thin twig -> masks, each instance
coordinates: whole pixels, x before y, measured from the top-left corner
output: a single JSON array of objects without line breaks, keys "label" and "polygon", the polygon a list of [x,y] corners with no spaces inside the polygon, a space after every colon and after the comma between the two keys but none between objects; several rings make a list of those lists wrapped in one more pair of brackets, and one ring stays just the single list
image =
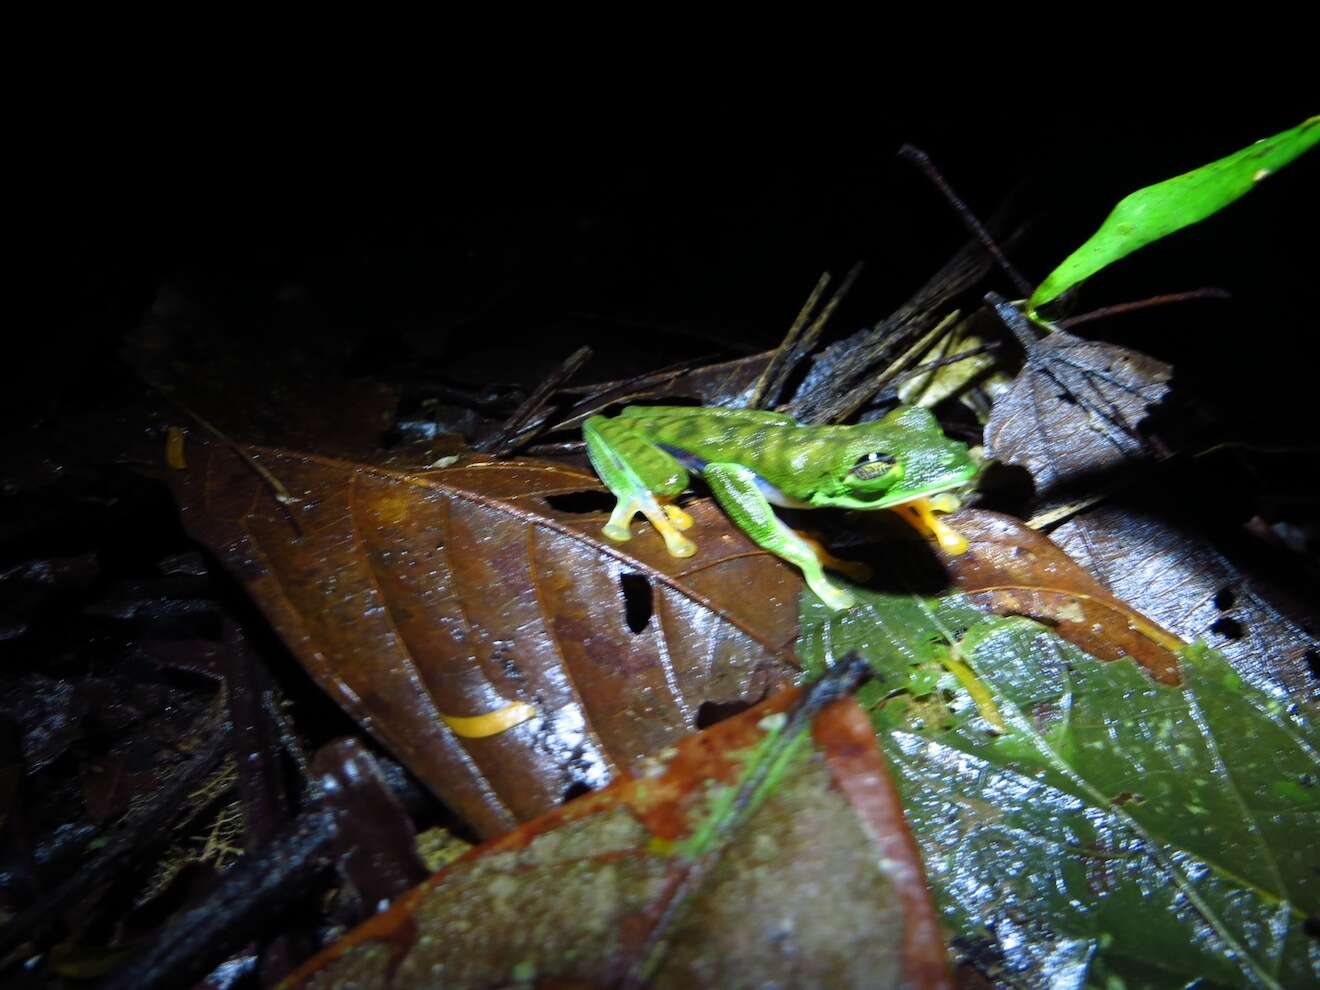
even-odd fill
[{"label": "thin twig", "polygon": [[772,383],[770,391],[771,396],[777,395],[800,362],[814,348],[822,333],[838,306],[848,294],[865,266],[863,261],[855,263],[821,312],[808,328],[794,347]]},{"label": "thin twig", "polygon": [[925,152],[909,144],[905,144],[899,150],[898,155],[917,165],[945,197],[968,229],[993,256],[1002,270],[1013,283],[1019,294],[1025,297],[1031,294],[1033,287],[1011,263],[985,227],[939,172]]},{"label": "thin twig", "polygon": [[751,389],[747,403],[749,408],[760,408],[762,400],[768,390],[772,378],[777,376],[778,370],[789,358],[799,337],[807,326],[821,298],[831,279],[831,275],[826,271],[819,278],[777,349]]},{"label": "thin twig", "polygon": [[1067,329],[1099,319],[1122,315],[1141,310],[1169,304],[1200,300],[1227,300],[1232,298],[1228,290],[1212,287],[1208,287],[1190,291],[1160,295],[1140,300],[1118,304],[1093,310],[1067,319],[1056,321],[1058,327]]},{"label": "thin twig", "polygon": [[478,447],[485,452],[501,456],[507,456],[541,430],[550,418],[545,414],[536,419],[553,394],[589,360],[593,353],[589,346],[583,346],[567,358],[553,373],[540,383],[505,423],[499,432]]},{"label": "thin twig", "polygon": [[908,380],[940,368],[958,363],[964,360],[997,351],[1001,345],[998,341],[950,356],[926,362],[896,376],[888,384],[896,386]]}]

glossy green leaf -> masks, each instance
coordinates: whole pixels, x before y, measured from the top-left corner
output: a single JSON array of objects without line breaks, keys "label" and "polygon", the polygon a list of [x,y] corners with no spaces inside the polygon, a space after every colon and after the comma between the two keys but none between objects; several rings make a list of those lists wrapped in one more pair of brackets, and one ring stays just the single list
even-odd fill
[{"label": "glossy green leaf", "polygon": [[1299,126],[1257,142],[1233,154],[1192,171],[1136,191],[1120,201],[1096,233],[1069,256],[1039,285],[1028,302],[1029,314],[1118,259],[1150,243],[1208,217],[1242,196],[1259,182],[1320,142],[1320,117],[1311,117]]},{"label": "glossy green leaf", "polygon": [[[870,701],[925,860],[947,926],[986,969],[1001,965],[1014,985],[1068,987],[1117,985],[1162,987],[1203,986],[1320,987],[1320,943],[1304,931],[1320,908],[1320,737],[1311,712],[1245,683],[1217,653],[1195,646],[1182,657],[1183,687],[1156,684],[1127,659],[1102,664],[1029,619],[975,617],[958,601],[863,594],[866,606],[838,616],[804,599],[799,647],[808,666],[825,665],[851,648],[864,652],[882,676]],[[938,671],[941,654],[957,656],[973,668],[1008,726],[996,736],[954,680]]]}]

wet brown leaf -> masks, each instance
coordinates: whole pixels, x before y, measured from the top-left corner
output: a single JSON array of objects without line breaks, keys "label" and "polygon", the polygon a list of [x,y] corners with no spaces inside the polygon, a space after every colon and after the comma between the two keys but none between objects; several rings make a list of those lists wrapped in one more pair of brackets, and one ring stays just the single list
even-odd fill
[{"label": "wet brown leaf", "polygon": [[[1129,655],[1158,680],[1173,684],[1179,683],[1176,651],[1180,646],[1178,639],[1108,590],[1047,537],[1011,517],[984,511],[967,510],[948,517],[949,524],[969,540],[969,550],[963,555],[940,554],[958,586],[976,602],[997,613],[1024,615],[1053,626],[1060,635],[1102,661]],[[1146,595],[1133,596],[1144,607]]]},{"label": "wet brown leaf", "polygon": [[424,883],[296,972],[285,986],[307,988],[540,985],[616,986],[641,973],[648,988],[735,985],[949,987],[943,943],[916,851],[868,718],[850,698],[826,706],[811,726],[812,745],[800,747],[720,847],[715,859],[689,853],[689,843],[729,806],[721,803],[778,742],[786,753],[796,732],[770,739],[765,718],[786,711],[800,692],[787,691],[752,710],[680,742],[664,766],[573,802],[486,845]]},{"label": "wet brown leaf", "polygon": [[1299,622],[1276,607],[1249,576],[1240,570],[1201,534],[1161,516],[1117,506],[1105,506],[1062,524],[1050,534],[1053,541],[1120,597],[1140,602],[1145,613],[1186,640],[1204,639],[1227,658],[1246,680],[1294,695],[1314,695],[1317,682],[1310,666],[1320,654],[1320,641]]},{"label": "wet brown leaf", "polygon": [[1155,454],[1138,429],[1149,408],[1165,397],[1172,368],[1148,356],[1112,344],[1081,339],[1060,330],[1033,344],[1028,359],[1010,390],[995,402],[985,429],[986,452],[997,460],[1026,468],[1033,476],[1038,500],[1044,502],[1079,493],[1092,494],[1099,481],[1107,481],[1114,473]]},{"label": "wet brown leaf", "polygon": [[[449,468],[411,473],[277,449],[242,449],[299,501],[284,506],[237,448],[194,435],[186,448],[188,471],[172,471],[185,525],[237,574],[279,633],[320,685],[456,811],[486,836],[498,834],[559,804],[567,793],[604,785],[621,770],[694,730],[703,704],[753,703],[796,672],[792,658],[800,575],[750,543],[708,499],[692,504],[699,554],[687,560],[670,557],[649,524],[636,523],[633,542],[619,547],[598,535],[612,500],[591,474],[558,465],[470,457]],[[532,719],[485,738],[460,738],[442,721],[442,716],[480,716],[517,702],[535,707]]]}]

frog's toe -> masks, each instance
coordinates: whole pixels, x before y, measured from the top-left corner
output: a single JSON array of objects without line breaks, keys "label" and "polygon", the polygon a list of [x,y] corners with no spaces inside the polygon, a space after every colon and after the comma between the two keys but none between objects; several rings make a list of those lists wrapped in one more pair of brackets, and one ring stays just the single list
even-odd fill
[{"label": "frog's toe", "polygon": [[693,526],[694,521],[691,515],[677,506],[665,503],[662,507],[671,524],[678,530],[687,530]]},{"label": "frog's toe", "polygon": [[616,542],[625,542],[631,539],[631,533],[628,526],[612,523],[608,523],[602,527],[601,532],[608,538]]},{"label": "frog's toe", "polygon": [[668,552],[673,556],[684,558],[693,556],[698,551],[695,543],[675,532],[665,533],[665,541]]}]

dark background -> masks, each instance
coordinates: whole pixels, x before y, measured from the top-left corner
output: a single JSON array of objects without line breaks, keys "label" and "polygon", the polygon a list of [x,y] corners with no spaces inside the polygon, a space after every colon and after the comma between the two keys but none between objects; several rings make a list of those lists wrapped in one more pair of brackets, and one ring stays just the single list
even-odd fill
[{"label": "dark background", "polygon": [[[841,276],[858,259],[869,267],[833,325],[837,335],[874,322],[908,297],[964,240],[960,222],[922,175],[894,154],[904,141],[924,147],[972,207],[986,217],[1018,188],[1012,217],[1032,219],[1031,235],[1010,253],[1029,279],[1038,280],[1093,231],[1120,196],[1300,122],[1313,108],[1283,105],[1234,111],[1180,104],[1115,107],[1085,117],[1038,114],[1035,123],[1014,118],[1010,107],[930,115],[878,115],[869,107],[756,107],[725,100],[704,107],[544,105],[463,111],[440,102],[423,113],[340,118],[333,108],[227,106],[222,98],[200,106],[148,103],[89,110],[37,148],[32,200],[42,219],[37,280],[26,289],[41,315],[11,354],[6,419],[21,429],[125,374],[114,355],[166,283],[203,306],[234,341],[328,349],[347,375],[397,377],[409,366],[461,382],[534,382],[583,342],[598,353],[577,381],[601,380],[693,357],[747,353],[777,343],[821,271]],[[1317,156],[1311,154],[1214,219],[1143,251],[1086,284],[1073,312],[1171,291],[1218,285],[1235,293],[1231,303],[1193,303],[1087,326],[1087,334],[1135,346],[1175,363],[1183,380],[1230,412],[1234,428],[1265,443],[1309,440],[1312,368],[1301,353],[1315,333]]]}]

